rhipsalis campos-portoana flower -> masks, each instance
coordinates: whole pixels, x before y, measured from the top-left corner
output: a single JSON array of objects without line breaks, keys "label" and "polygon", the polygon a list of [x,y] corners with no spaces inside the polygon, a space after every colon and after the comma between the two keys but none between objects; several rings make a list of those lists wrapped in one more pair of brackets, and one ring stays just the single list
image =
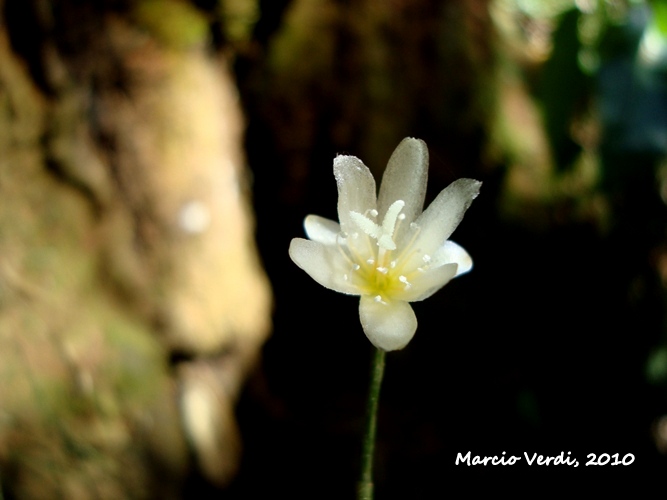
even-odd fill
[{"label": "rhipsalis campos-portoana flower", "polygon": [[406,138],[396,148],[389,161],[377,197],[375,180],[367,167],[355,156],[338,155],[334,161],[334,174],[338,188],[338,222],[313,215],[306,216],[304,224],[308,239],[294,238],[288,251],[293,261],[321,285],[342,293],[361,296],[359,310],[363,331],[374,346],[385,351],[401,349],[412,339],[417,327],[416,317],[409,303],[426,299],[455,277],[472,269],[472,261],[465,249],[448,239],[479,192],[481,182],[470,179],[459,179],[444,189],[422,213],[427,183],[428,155],[426,144],[418,139]]}]

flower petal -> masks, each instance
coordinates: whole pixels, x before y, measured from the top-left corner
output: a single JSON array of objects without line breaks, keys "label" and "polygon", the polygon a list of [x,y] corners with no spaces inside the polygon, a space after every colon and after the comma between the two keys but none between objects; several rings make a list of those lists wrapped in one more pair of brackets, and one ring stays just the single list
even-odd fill
[{"label": "flower petal", "polygon": [[405,216],[405,227],[422,212],[427,183],[428,163],[428,150],[426,145],[422,140],[411,138],[404,138],[394,151],[390,158],[382,179],[378,201],[378,212],[381,221],[390,206],[397,200],[405,201],[405,206],[402,211]]},{"label": "flower petal", "polygon": [[361,296],[359,309],[361,322],[364,332],[373,345],[385,351],[402,349],[413,337],[417,327],[417,319],[410,305],[406,302],[401,301],[381,302],[376,302],[372,296]]},{"label": "flower petal", "polygon": [[304,221],[304,228],[309,239],[326,245],[336,245],[338,236],[340,232],[340,226],[338,222],[326,218],[311,214],[306,217]]},{"label": "flower petal", "polygon": [[446,241],[456,228],[462,219],[465,212],[479,192],[481,182],[471,179],[460,179],[455,181],[442,191],[423,213],[417,219],[415,223],[419,228],[419,235],[414,244],[424,254],[432,256]]},{"label": "flower petal", "polygon": [[472,259],[468,253],[464,248],[449,239],[435,254],[433,258],[433,264],[437,266],[450,263],[458,264],[458,268],[455,277],[468,272],[472,269],[473,265]]},{"label": "flower petal", "polygon": [[318,242],[297,238],[293,238],[289,248],[289,254],[294,262],[317,282],[327,288],[341,293],[353,295],[360,295],[358,289],[345,279],[347,262],[341,255],[337,246],[324,245]]},{"label": "flower petal", "polygon": [[364,215],[370,210],[376,210],[376,186],[375,181],[369,169],[357,157],[340,155],[334,159],[334,174],[338,188],[338,213],[342,231],[348,233],[354,232],[356,227],[350,216],[351,211]]},{"label": "flower petal", "polygon": [[457,263],[450,263],[437,267],[430,267],[426,270],[416,275],[416,277],[411,277],[410,281],[411,287],[404,291],[398,297],[402,300],[414,302],[423,300],[431,296],[445,285],[457,275]]}]

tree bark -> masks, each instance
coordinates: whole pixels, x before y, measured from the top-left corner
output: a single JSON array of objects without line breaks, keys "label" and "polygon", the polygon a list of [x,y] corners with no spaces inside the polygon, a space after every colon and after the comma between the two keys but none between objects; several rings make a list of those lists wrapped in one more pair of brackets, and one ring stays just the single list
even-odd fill
[{"label": "tree bark", "polygon": [[0,391],[0,457],[2,488],[17,498],[176,498],[192,452],[203,475],[216,484],[227,484],[238,464],[239,441],[233,409],[241,385],[270,329],[271,290],[257,258],[242,144],[242,118],[227,60],[213,48],[209,19],[190,3],[177,1],[99,2],[8,0],[0,3],[0,309],[1,386]]}]

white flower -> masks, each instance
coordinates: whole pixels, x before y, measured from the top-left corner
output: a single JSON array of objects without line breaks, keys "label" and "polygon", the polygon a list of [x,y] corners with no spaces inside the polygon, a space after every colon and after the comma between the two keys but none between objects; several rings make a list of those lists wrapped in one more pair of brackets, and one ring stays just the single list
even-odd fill
[{"label": "white flower", "polygon": [[375,181],[369,169],[357,157],[340,155],[334,159],[334,174],[338,188],[338,214],[340,223],[313,215],[308,215],[303,223],[309,240],[298,238],[292,240],[289,251],[292,260],[322,286],[342,293],[361,296],[359,312],[363,330],[373,345],[386,351],[401,349],[412,339],[417,327],[417,320],[409,302],[420,301],[429,297],[456,276],[472,269],[472,260],[466,251],[455,243],[447,240],[462,219],[464,213],[478,194],[481,182],[470,179],[459,179],[442,191],[422,214],[427,181],[428,151],[424,141],[407,137],[398,146],[389,160],[377,199]]}]

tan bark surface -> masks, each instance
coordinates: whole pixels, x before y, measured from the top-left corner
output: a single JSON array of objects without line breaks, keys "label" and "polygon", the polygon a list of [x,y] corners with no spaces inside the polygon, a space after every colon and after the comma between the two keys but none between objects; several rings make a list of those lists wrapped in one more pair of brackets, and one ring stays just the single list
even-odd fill
[{"label": "tan bark surface", "polygon": [[[58,2],[8,2],[7,16],[0,18],[0,353],[0,459],[3,487],[20,498],[136,498],[177,496],[178,484],[189,468],[189,449],[206,477],[219,484],[226,484],[238,465],[239,440],[232,410],[240,387],[270,329],[270,288],[256,256],[241,141],[242,119],[226,60],[210,50],[207,20],[187,2],[145,2],[115,12]],[[35,23],[33,46],[20,41],[18,21]],[[169,363],[174,352],[185,361]]]}]

